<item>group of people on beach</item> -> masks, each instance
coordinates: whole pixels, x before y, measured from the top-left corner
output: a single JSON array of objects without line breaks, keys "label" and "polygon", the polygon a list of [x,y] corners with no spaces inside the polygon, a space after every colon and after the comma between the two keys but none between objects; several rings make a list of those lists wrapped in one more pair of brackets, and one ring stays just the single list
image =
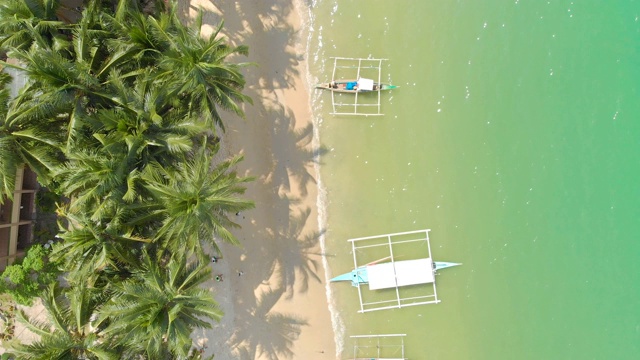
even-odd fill
[{"label": "group of people on beach", "polygon": [[[218,282],[224,281],[223,280],[223,274],[218,274],[213,278]],[[213,263],[217,263],[221,258],[214,256],[211,258],[211,262]],[[243,271],[239,270],[238,272],[238,276],[242,276],[244,273]]]}]

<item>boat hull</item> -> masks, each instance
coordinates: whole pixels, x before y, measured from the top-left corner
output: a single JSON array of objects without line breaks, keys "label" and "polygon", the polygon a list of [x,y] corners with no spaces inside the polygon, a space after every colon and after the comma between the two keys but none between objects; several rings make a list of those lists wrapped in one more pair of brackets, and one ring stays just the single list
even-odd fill
[{"label": "boat hull", "polygon": [[[369,284],[368,276],[367,267],[365,266],[340,275],[331,279],[330,282],[350,281],[355,288],[362,284]],[[434,267],[433,269],[434,273],[439,270],[461,265],[460,263],[444,262],[439,262],[435,261],[437,262],[433,262]]]},{"label": "boat hull", "polygon": [[398,87],[390,84],[380,83],[374,83],[373,90],[359,89],[347,89],[347,84],[350,83],[357,82],[357,80],[341,80],[337,81],[334,81],[332,87],[332,83],[325,83],[317,84],[315,87],[319,89],[323,89],[341,93],[363,93],[372,92],[392,90]]},{"label": "boat hull", "polygon": [[452,267],[462,265],[461,263],[443,262],[434,262],[435,266],[435,271],[441,270],[443,269]]}]

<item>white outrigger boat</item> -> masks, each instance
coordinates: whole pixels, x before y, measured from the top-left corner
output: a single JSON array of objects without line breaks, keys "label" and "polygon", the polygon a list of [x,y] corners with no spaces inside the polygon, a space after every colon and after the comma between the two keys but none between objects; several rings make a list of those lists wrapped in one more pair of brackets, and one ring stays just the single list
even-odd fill
[{"label": "white outrigger boat", "polygon": [[[423,279],[432,283],[429,273],[429,268],[433,269],[433,274],[442,269],[462,265],[459,263],[431,261],[431,258],[422,259],[401,261],[397,261],[393,263],[384,263],[380,264],[375,262],[353,270],[351,272],[340,275],[331,279],[331,282],[347,281],[351,281],[353,287],[357,287],[363,284],[370,284],[369,288],[373,290],[378,289],[385,288],[380,282],[385,277],[380,277],[380,274],[390,274],[396,271],[396,277],[400,277],[398,283],[408,283],[412,281],[403,279],[407,277],[414,277],[417,282],[420,273],[428,274]],[[373,275],[373,284],[369,283],[369,276],[370,271]],[[419,282],[419,284],[427,282]]]},{"label": "white outrigger boat", "polygon": [[336,80],[326,83],[317,84],[315,88],[324,89],[337,92],[349,93],[381,91],[391,90],[398,87],[394,85],[375,82],[373,79],[362,78],[356,79]]},{"label": "white outrigger boat", "polygon": [[[362,115],[366,116],[375,115],[383,115],[381,112],[381,91],[396,89],[397,86],[382,82],[382,62],[387,59],[331,57],[334,61],[334,65],[330,81],[315,85],[317,89],[323,89],[331,91],[333,115]],[[353,93],[356,96],[341,96]],[[372,92],[378,95],[373,97]]]},{"label": "white outrigger boat", "polygon": [[[429,240],[430,229],[406,232],[351,239],[354,264],[353,270],[331,279],[331,282],[350,281],[353,286],[358,288],[359,297],[361,305],[359,312],[363,312],[441,302],[437,297],[435,281],[435,274],[440,270],[460,265],[459,263],[445,262],[437,262],[432,260]],[[412,244],[418,243],[426,246],[427,257],[402,260],[395,260],[401,256],[416,257],[415,248],[402,255],[397,251],[399,247]],[[388,249],[388,256],[380,259],[363,263],[364,250],[372,250],[383,247]],[[388,295],[393,294],[388,299],[370,302],[363,297],[363,285],[368,285],[368,291],[380,291]],[[413,285],[431,284],[426,294],[418,294],[411,292],[407,298],[403,297],[402,288],[414,288]]]},{"label": "white outrigger boat", "polygon": [[379,335],[354,335],[350,337],[354,343],[353,352],[353,357],[349,357],[350,360],[406,360],[404,345],[404,338],[407,334],[383,334]]}]

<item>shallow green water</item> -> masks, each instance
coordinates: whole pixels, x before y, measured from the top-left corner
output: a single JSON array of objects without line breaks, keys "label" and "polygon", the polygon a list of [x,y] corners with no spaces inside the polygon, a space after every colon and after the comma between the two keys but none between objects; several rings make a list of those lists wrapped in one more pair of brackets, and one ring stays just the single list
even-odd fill
[{"label": "shallow green water", "polygon": [[331,150],[322,160],[322,180],[327,191],[327,250],[333,274],[349,270],[353,262],[346,238],[428,228],[436,260],[464,262],[464,266],[443,271],[438,280],[440,304],[357,315],[357,292],[347,284],[332,285],[336,304],[346,327],[345,335],[368,333],[407,333],[407,356],[412,359],[640,359],[640,184],[640,110],[638,88],[640,73],[640,1],[600,1],[376,1],[319,0],[315,5],[310,59],[312,75],[324,82],[331,74],[330,56],[388,58],[383,77],[402,87],[382,97],[384,117],[353,118],[329,116],[329,94],[315,93],[321,143]]}]

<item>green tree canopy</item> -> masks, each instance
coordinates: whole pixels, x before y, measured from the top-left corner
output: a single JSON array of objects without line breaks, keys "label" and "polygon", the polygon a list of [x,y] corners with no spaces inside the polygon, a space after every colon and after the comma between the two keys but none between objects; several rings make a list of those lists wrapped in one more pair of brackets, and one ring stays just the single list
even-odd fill
[{"label": "green tree canopy", "polygon": [[118,359],[121,351],[103,332],[103,327],[94,321],[96,310],[101,306],[105,299],[104,294],[94,292],[83,286],[76,286],[63,292],[59,287],[52,285],[44,292],[42,299],[47,315],[47,322],[28,318],[22,311],[18,311],[18,320],[25,324],[29,330],[40,336],[40,339],[28,345],[17,344],[9,348],[9,352],[26,360],[64,359],[84,359],[107,360]]},{"label": "green tree canopy", "polygon": [[110,325],[105,331],[118,339],[120,343],[131,349],[138,349],[152,359],[162,358],[170,353],[186,358],[192,345],[190,334],[196,328],[211,328],[210,324],[207,320],[219,320],[222,314],[209,290],[203,288],[202,284],[211,278],[211,269],[208,263],[191,262],[189,265],[184,257],[173,257],[165,264],[160,264],[145,252],[142,257],[142,263],[140,269],[134,273],[133,277],[119,284],[114,285],[114,295],[110,301],[101,311],[102,318],[109,320]]},{"label": "green tree canopy", "polygon": [[[231,230],[238,226],[229,215],[252,208],[254,204],[242,197],[249,177],[238,175],[235,169],[242,156],[221,160],[217,155],[225,127],[224,114],[243,117],[242,104],[252,100],[241,92],[246,84],[241,71],[247,64],[228,61],[247,54],[246,46],[231,46],[221,34],[222,23],[210,37],[201,36],[201,16],[192,27],[181,23],[173,4],[160,0],[92,0],[83,2],[82,17],[78,10],[65,8],[61,0],[10,0],[0,5],[0,48],[17,62],[2,62],[27,77],[27,83],[13,100],[4,86],[0,90],[0,190],[9,197],[14,193],[16,168],[26,165],[37,173],[39,181],[69,202],[57,206],[60,231],[52,256],[64,273],[69,287],[48,289],[43,295],[51,324],[31,322],[29,326],[42,338],[35,344],[14,346],[14,352],[28,359],[72,358],[77,359],[148,358],[195,359],[201,357],[192,350],[191,331],[208,326],[222,316],[209,291],[200,287],[210,274],[203,243],[219,251],[218,240],[238,244]],[[15,267],[6,277],[25,283],[34,276]],[[2,74],[0,85],[6,85],[10,79]],[[41,283],[33,291],[42,292]]]}]

